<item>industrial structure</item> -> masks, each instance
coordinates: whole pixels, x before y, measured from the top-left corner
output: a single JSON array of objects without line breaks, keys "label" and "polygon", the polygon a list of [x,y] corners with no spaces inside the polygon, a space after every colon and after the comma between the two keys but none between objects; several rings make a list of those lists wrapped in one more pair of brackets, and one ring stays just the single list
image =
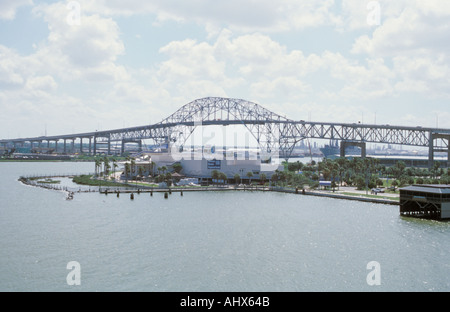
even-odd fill
[{"label": "industrial structure", "polygon": [[[74,143],[79,141],[79,153],[95,155],[101,151],[109,155],[116,153],[123,154],[126,150],[127,145],[134,144],[141,151],[143,140],[151,139],[157,144],[175,151],[181,152],[186,149],[188,140],[196,128],[203,126],[218,125],[218,126],[241,125],[245,127],[254,138],[257,143],[259,150],[256,157],[264,162],[269,162],[274,158],[289,158],[296,144],[306,139],[319,139],[338,140],[341,145],[341,156],[345,157],[345,149],[349,146],[357,146],[361,148],[363,158],[367,143],[378,143],[422,147],[428,148],[428,157],[429,167],[433,165],[435,152],[445,152],[448,156],[447,162],[450,163],[450,129],[361,124],[336,123],[295,121],[282,116],[268,110],[257,104],[240,99],[213,97],[208,97],[193,101],[183,106],[173,114],[158,123],[151,125],[85,133],[0,140],[0,147],[7,148],[18,148],[26,144],[31,144],[31,148],[54,148],[57,152],[59,143],[63,145],[63,153],[74,152]],[[113,142],[120,145],[119,151],[114,151]],[[224,154],[228,148],[224,146]]]},{"label": "industrial structure", "polygon": [[400,214],[403,216],[408,216],[441,220],[450,218],[450,185],[414,185],[400,189]]}]

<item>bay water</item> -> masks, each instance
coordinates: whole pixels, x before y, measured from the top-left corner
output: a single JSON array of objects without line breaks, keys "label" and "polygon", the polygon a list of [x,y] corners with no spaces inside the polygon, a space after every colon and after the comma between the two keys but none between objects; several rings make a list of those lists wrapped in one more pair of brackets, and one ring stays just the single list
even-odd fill
[{"label": "bay water", "polygon": [[[282,193],[237,191],[227,192],[184,192],[183,196],[174,192],[166,200],[162,193],[141,193],[132,200],[124,193],[118,199],[114,194],[76,193],[73,200],[66,200],[66,193],[23,185],[17,179],[22,175],[84,173],[93,171],[94,163],[54,162],[2,162],[0,166],[0,291],[156,291],[258,292],[349,291],[365,292],[380,291],[450,291],[450,223],[401,217],[397,206],[386,205]],[[67,280],[74,268],[67,265],[74,261],[80,265],[77,272],[81,285],[70,285]]]}]

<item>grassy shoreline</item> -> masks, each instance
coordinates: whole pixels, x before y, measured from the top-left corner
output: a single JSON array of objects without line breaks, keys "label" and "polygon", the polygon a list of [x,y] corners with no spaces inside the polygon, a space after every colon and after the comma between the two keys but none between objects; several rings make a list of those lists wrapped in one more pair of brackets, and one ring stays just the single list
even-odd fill
[{"label": "grassy shoreline", "polygon": [[113,186],[122,187],[127,186],[126,184],[108,181],[93,179],[93,175],[81,175],[79,176],[75,176],[72,181],[77,184],[83,185],[94,186]]}]

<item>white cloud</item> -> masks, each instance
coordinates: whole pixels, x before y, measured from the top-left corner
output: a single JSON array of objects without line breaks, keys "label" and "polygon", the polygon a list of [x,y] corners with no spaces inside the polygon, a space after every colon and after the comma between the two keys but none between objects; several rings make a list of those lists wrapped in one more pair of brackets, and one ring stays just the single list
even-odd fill
[{"label": "white cloud", "polygon": [[28,6],[33,4],[32,0],[2,0],[0,3],[0,19],[8,20],[12,20],[15,18],[17,10],[21,7],[24,6]]},{"label": "white cloud", "polygon": [[36,89],[48,91],[52,91],[56,90],[57,86],[57,84],[53,78],[52,76],[47,75],[45,76],[31,77],[27,80],[25,88],[32,90],[36,90]]},{"label": "white cloud", "polygon": [[118,15],[127,16],[142,14],[154,14],[156,21],[160,23],[169,20],[180,22],[192,22],[203,26],[213,33],[218,33],[217,28],[227,28],[237,31],[264,31],[268,32],[283,31],[294,29],[303,29],[307,27],[318,27],[324,25],[332,25],[340,23],[340,19],[333,11],[335,4],[333,0],[319,1],[308,1],[286,0],[275,1],[267,0],[221,0],[212,2],[207,0],[184,1],[170,0],[157,0],[149,2],[143,2],[138,0],[122,1],[107,1],[103,0],[94,2],[90,1],[81,1],[81,6],[85,10],[112,16]]},{"label": "white cloud", "polygon": [[77,69],[93,68],[102,66],[114,62],[118,56],[124,53],[124,46],[119,37],[119,29],[116,23],[110,18],[105,18],[98,15],[89,15],[81,14],[79,25],[69,23],[67,18],[71,12],[65,4],[61,3],[57,3],[50,5],[41,5],[34,8],[35,14],[42,17],[48,24],[49,32],[46,49],[48,49],[47,53],[53,58],[60,57],[62,62],[66,62],[66,66]]},{"label": "white cloud", "polygon": [[450,7],[448,3],[440,1],[441,7],[434,1],[424,5],[425,1],[407,4],[398,14],[386,17],[382,25],[376,28],[371,37],[368,35],[364,35],[358,38],[352,48],[352,53],[365,53],[373,56],[392,57],[400,54],[417,55],[428,53],[447,53],[450,49],[450,42],[448,38],[450,27],[448,20],[450,16]]}]

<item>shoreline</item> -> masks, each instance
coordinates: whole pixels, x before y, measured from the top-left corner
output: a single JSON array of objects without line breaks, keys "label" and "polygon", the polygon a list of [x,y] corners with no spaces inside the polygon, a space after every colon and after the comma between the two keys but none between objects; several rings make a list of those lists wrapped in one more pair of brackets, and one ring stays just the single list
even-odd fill
[{"label": "shoreline", "polygon": [[[355,195],[342,194],[338,192],[333,192],[314,190],[303,190],[296,188],[257,186],[193,186],[187,187],[179,186],[162,188],[142,185],[136,186],[129,183],[122,186],[100,186],[90,185],[88,190],[81,188],[88,186],[81,184],[79,189],[64,187],[64,186],[49,184],[40,184],[31,182],[30,177],[19,177],[19,181],[24,185],[43,188],[48,190],[63,191],[71,194],[72,200],[74,193],[86,193],[97,192],[100,194],[115,194],[119,195],[120,193],[127,194],[154,193],[167,193],[200,192],[217,191],[221,192],[226,191],[274,192],[310,196],[322,197],[346,200],[350,200],[389,205],[400,205],[399,199],[395,196],[393,199],[368,197],[363,194]],[[53,178],[62,177],[60,175]],[[75,175],[68,175],[71,177]],[[47,175],[45,178],[49,178]],[[38,177],[32,177],[35,179]]]},{"label": "shoreline", "polygon": [[131,189],[121,190],[119,189],[115,190],[107,189],[103,190],[99,189],[99,193],[104,195],[121,193],[126,194],[154,193],[167,193],[198,192],[202,191],[207,192],[211,192],[218,191],[220,192],[227,191],[272,192],[286,193],[307,196],[312,196],[348,200],[352,200],[373,203],[391,205],[399,205],[399,200],[381,198],[380,199],[362,196],[355,196],[339,194],[334,194],[317,191],[307,191],[303,192],[292,189],[261,187],[209,187],[177,187],[175,188],[148,188],[129,190]]}]

